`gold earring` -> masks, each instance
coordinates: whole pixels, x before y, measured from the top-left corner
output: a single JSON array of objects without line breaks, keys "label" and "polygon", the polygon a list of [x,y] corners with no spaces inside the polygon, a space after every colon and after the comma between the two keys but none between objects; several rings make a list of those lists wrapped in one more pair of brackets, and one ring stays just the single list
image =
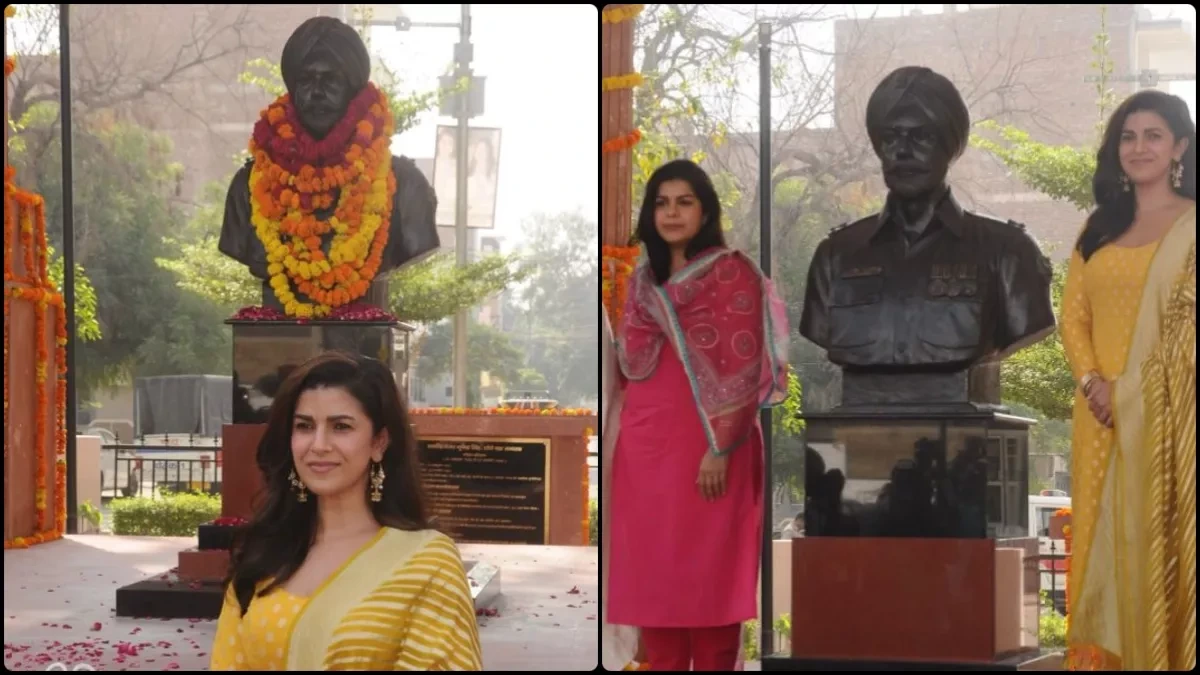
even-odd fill
[{"label": "gold earring", "polygon": [[1172,183],[1173,187],[1177,189],[1182,187],[1183,167],[1181,161],[1173,160],[1173,165],[1171,171]]},{"label": "gold earring", "polygon": [[370,480],[371,486],[370,500],[376,503],[380,502],[382,498],[382,488],[385,477],[385,474],[381,464],[376,464],[372,471]]},{"label": "gold earring", "polygon": [[1122,173],[1120,180],[1123,192],[1130,192],[1130,184],[1127,174]]},{"label": "gold earring", "polygon": [[293,488],[298,489],[297,497],[298,501],[304,504],[307,500],[307,494],[306,487],[298,478],[293,467],[290,473],[289,480]]}]

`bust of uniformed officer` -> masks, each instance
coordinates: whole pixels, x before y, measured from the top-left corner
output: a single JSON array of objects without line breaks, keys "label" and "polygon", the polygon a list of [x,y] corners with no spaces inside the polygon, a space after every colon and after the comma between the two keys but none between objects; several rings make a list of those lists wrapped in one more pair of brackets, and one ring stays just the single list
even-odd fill
[{"label": "bust of uniformed officer", "polygon": [[[378,150],[371,134],[385,134],[386,125],[371,125],[371,105],[377,102],[378,91],[370,82],[370,53],[354,28],[332,17],[312,17],[301,24],[288,39],[281,54],[281,72],[288,94],[262,113],[251,139],[259,151],[235,175],[229,187],[218,250],[247,266],[253,276],[262,280],[264,306],[283,311],[284,307],[270,283],[274,275],[254,211],[262,208],[264,196],[292,190],[293,186],[271,181],[280,167],[297,178],[335,171],[338,178],[353,174],[354,165]],[[436,194],[412,159],[389,155],[389,180],[395,183],[390,209],[374,208],[386,216],[387,239],[378,256],[376,273],[364,295],[353,300],[378,307],[387,307],[387,277],[390,272],[423,259],[437,250],[440,244],[435,224]],[[257,217],[275,222],[311,220],[316,223],[321,255],[328,258],[337,234],[334,220],[354,231],[362,227],[367,219],[361,203],[374,204],[374,195],[341,197],[354,183],[346,178],[346,185],[323,187],[297,197],[298,202],[270,218],[264,212]],[[295,277],[289,290],[300,302],[315,302],[295,286]],[[278,108],[280,119],[271,120],[272,108]],[[268,139],[275,129],[283,138]]]},{"label": "bust of uniformed officer", "polygon": [[[966,150],[970,113],[950,80],[926,67],[898,68],[883,79],[868,101],[866,119],[869,137],[881,164],[889,196],[882,212],[834,229],[817,247],[810,268],[799,333],[826,350],[831,361],[843,369],[843,405],[908,402],[967,402],[967,371],[981,364],[997,365],[1004,356],[1046,337],[1056,326],[1050,298],[1052,268],[1023,226],[964,211],[945,183],[950,165]],[[984,393],[971,386],[971,402],[999,403],[997,376]]]}]

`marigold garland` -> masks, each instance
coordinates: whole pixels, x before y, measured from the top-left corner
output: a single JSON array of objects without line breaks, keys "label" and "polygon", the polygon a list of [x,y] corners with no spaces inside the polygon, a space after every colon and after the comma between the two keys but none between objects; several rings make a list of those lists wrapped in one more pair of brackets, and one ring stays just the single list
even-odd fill
[{"label": "marigold garland", "polygon": [[[4,299],[5,328],[4,343],[6,362],[4,380],[4,405],[7,416],[10,390],[7,378],[7,359],[10,343],[9,318],[12,298],[29,302],[34,306],[34,334],[36,338],[35,386],[36,397],[34,440],[35,452],[35,533],[28,537],[17,537],[4,543],[5,548],[24,548],[31,545],[60,538],[65,530],[66,517],[65,498],[66,474],[65,450],[66,358],[65,350],[67,342],[64,299],[49,279],[45,229],[44,200],[38,195],[18,188],[15,184],[15,170],[5,166],[4,281],[28,285],[7,289]],[[53,505],[48,503],[46,458],[44,449],[50,412],[46,391],[46,379],[55,379],[54,393],[55,455],[55,488]],[[52,364],[44,338],[46,316],[51,306],[55,308],[55,358]],[[12,241],[21,242],[25,275],[18,278],[13,271]],[[52,508],[53,522],[47,523]]]},{"label": "marigold garland", "polygon": [[[379,270],[388,240],[392,203],[397,184],[391,168],[390,138],[395,129],[386,96],[370,83],[350,103],[343,121],[321,141],[314,141],[304,132],[288,95],[280,97],[262,113],[249,147],[254,159],[249,181],[252,198],[252,223],[267,252],[269,283],[288,316],[317,319],[364,296]],[[322,248],[322,235],[334,231],[327,255]],[[315,212],[334,207],[334,213],[326,220],[319,220]],[[301,302],[296,295],[300,292],[316,303]]]},{"label": "marigold garland", "polygon": [[414,415],[449,415],[472,416],[536,416],[569,417],[589,416],[594,415],[594,411],[587,409],[557,408],[540,410],[513,408],[497,408],[427,407],[429,408],[414,408],[409,411]]},{"label": "marigold garland", "polygon": [[627,292],[628,281],[632,274],[641,248],[634,246],[621,247],[615,246],[602,246],[602,300],[609,317],[611,325],[615,331],[620,325]]},{"label": "marigold garland", "polygon": [[[1065,547],[1064,572],[1065,572],[1064,593],[1066,600],[1064,604],[1064,608],[1067,614],[1067,620],[1069,626],[1070,614],[1069,592],[1071,563],[1072,541],[1071,524],[1069,522],[1063,526],[1063,535]],[[1072,511],[1070,507],[1065,507],[1057,510],[1054,514],[1055,517],[1065,517],[1069,519],[1072,515]]]},{"label": "marigold garland", "polygon": [[602,11],[602,23],[609,24],[615,24],[634,19],[643,11],[645,6],[642,4],[637,4],[607,9]]},{"label": "marigold garland", "polygon": [[641,131],[635,130],[623,136],[618,137],[605,142],[602,146],[602,153],[608,153],[618,152],[631,149],[639,143],[641,139]]},{"label": "marigold garland", "polygon": [[632,73],[631,74],[607,77],[602,80],[602,91],[606,92],[636,87],[641,85],[645,81],[641,73]]}]

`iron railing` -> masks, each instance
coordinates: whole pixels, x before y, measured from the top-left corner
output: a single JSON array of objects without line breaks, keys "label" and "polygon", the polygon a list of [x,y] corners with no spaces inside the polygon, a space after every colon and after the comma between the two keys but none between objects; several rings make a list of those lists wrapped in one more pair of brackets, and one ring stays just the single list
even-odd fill
[{"label": "iron railing", "polygon": [[190,435],[163,435],[137,439],[131,443],[110,443],[101,445],[101,499],[138,496],[156,498],[167,492],[183,492],[198,491],[219,495],[222,483],[222,450],[219,438]]}]

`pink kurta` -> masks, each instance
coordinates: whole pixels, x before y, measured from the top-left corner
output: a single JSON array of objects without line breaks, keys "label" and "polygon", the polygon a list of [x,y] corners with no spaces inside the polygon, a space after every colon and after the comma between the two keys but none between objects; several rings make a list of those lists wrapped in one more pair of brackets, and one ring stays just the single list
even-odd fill
[{"label": "pink kurta", "polygon": [[645,380],[628,382],[613,467],[611,521],[603,524],[610,537],[608,594],[609,622],[640,627],[710,627],[739,623],[756,617],[762,523],[762,438],[757,422],[748,440],[729,454],[726,495],[711,503],[704,501],[696,483],[700,464],[708,445],[684,367],[670,344],[664,344],[655,372]]}]

